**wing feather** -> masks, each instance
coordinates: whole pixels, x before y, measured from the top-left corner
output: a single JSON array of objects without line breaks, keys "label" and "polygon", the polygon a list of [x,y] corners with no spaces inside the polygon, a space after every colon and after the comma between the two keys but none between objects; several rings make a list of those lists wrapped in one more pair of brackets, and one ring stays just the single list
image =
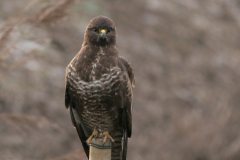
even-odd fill
[{"label": "wing feather", "polygon": [[133,70],[131,64],[127,61],[128,60],[120,56],[119,59],[120,61],[124,66],[128,74],[130,80],[133,88],[135,87],[135,82]]},{"label": "wing feather", "polygon": [[[78,112],[77,112],[75,104],[73,98],[71,98],[70,90],[67,77],[68,72],[66,75],[66,81],[65,98],[65,105],[67,109],[70,108],[70,110],[71,120],[73,125],[76,129],[83,146],[83,147],[88,158],[89,158],[89,148],[87,144],[86,143],[87,138],[85,134],[84,135],[84,131],[80,121],[80,117]],[[78,107],[80,107],[79,105]]]},{"label": "wing feather", "polygon": [[127,81],[125,87],[125,95],[124,99],[125,101],[124,110],[125,114],[122,115],[124,120],[125,118],[126,120],[126,122],[123,122],[123,124],[126,123],[126,128],[128,137],[130,138],[132,133],[132,102],[133,96],[132,89],[135,85],[134,75],[133,70],[130,63],[124,58],[123,57],[119,57],[120,66],[122,63],[123,67],[123,70],[127,72],[128,78],[125,80]]}]

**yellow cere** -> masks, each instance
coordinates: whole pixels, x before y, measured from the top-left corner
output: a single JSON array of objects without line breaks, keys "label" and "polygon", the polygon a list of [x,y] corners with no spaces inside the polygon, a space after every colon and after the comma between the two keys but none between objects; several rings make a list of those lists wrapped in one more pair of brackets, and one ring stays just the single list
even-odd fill
[{"label": "yellow cere", "polygon": [[102,34],[104,32],[106,35],[106,30],[102,29],[101,32]]}]

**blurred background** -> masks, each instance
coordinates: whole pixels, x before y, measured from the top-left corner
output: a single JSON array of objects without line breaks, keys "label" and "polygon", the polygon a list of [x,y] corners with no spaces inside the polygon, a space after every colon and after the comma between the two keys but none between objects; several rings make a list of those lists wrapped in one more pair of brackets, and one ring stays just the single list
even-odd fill
[{"label": "blurred background", "polygon": [[103,0],[10,0],[0,0],[0,160],[41,160],[45,159],[64,160],[87,160],[76,132],[72,125],[69,112],[64,106],[65,68],[81,47],[85,29],[91,19],[97,16],[102,15],[109,17],[114,21],[117,27],[117,47],[120,55],[128,59],[132,64],[135,74],[136,86],[134,90],[133,113],[133,137],[129,140],[128,159],[139,160],[240,160],[240,154],[240,0],[234,0]]}]

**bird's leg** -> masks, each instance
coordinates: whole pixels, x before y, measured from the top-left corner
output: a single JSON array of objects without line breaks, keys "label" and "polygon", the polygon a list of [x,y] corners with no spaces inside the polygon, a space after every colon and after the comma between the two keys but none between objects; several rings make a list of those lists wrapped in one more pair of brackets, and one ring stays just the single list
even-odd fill
[{"label": "bird's leg", "polygon": [[90,144],[92,140],[93,137],[95,137],[99,136],[99,134],[96,128],[94,128],[92,135],[85,141],[89,144]]},{"label": "bird's leg", "polygon": [[102,135],[101,133],[99,137],[104,137],[103,144],[103,146],[106,142],[106,141],[108,137],[112,142],[113,143],[114,143],[114,139],[110,136],[108,131],[104,132]]}]

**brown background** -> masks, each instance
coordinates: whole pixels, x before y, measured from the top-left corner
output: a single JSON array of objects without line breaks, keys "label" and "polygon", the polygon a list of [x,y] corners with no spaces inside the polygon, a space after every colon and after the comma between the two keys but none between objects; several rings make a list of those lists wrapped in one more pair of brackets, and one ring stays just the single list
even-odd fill
[{"label": "brown background", "polygon": [[69,112],[64,106],[64,85],[65,67],[79,50],[83,41],[83,35],[86,27],[90,20],[99,15],[109,16],[117,25],[117,45],[120,55],[128,59],[134,68],[136,83],[134,91],[133,114],[133,134],[129,142],[128,159],[139,160],[240,160],[240,36],[240,0],[112,0],[88,0],[84,1],[62,0],[43,1],[32,0],[0,0],[0,159],[7,160],[35,160],[48,159],[63,160],[86,159],[76,132],[71,123]]}]

